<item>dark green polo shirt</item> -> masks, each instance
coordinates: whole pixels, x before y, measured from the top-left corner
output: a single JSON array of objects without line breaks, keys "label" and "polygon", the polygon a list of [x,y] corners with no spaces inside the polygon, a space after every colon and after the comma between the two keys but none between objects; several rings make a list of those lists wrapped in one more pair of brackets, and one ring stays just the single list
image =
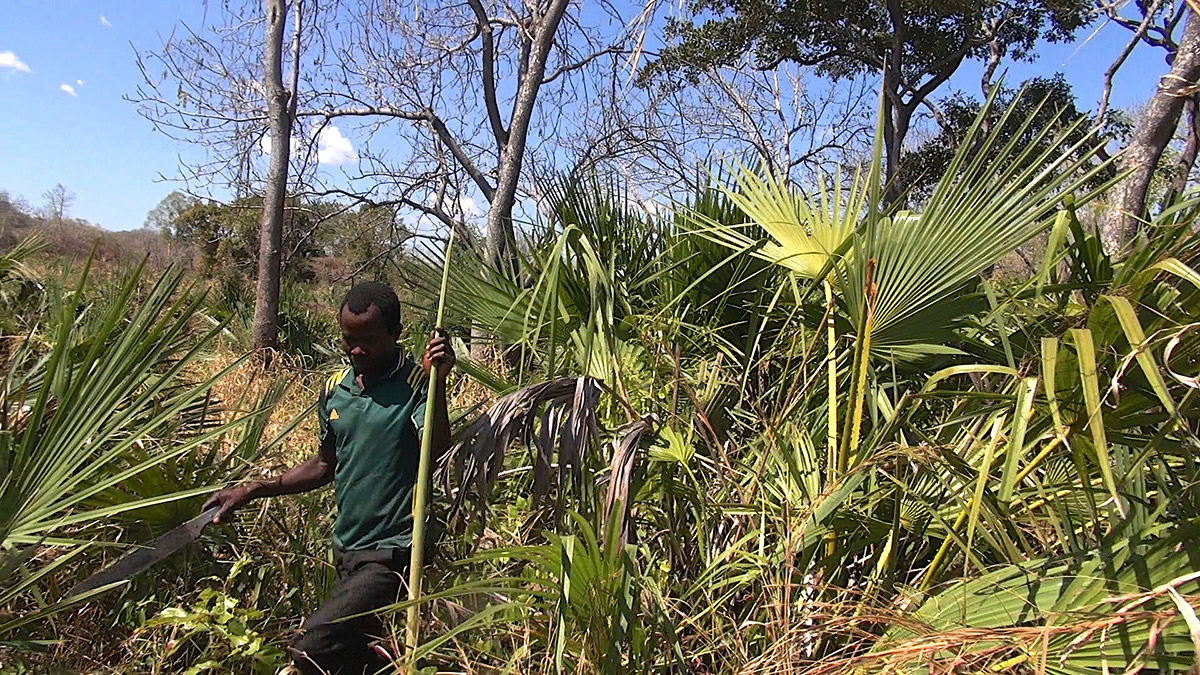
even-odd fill
[{"label": "dark green polo shirt", "polygon": [[409,547],[411,542],[413,489],[417,478],[427,387],[423,368],[402,356],[397,365],[387,377],[369,384],[365,390],[358,387],[352,369],[346,369],[330,378],[323,389],[318,408],[322,448],[336,453],[335,486],[337,513],[333,536],[334,545],[343,551]]}]

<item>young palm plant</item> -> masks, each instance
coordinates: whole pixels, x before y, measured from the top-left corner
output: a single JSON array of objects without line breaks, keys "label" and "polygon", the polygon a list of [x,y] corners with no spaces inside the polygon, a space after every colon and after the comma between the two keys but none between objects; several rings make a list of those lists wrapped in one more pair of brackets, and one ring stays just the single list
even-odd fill
[{"label": "young palm plant", "polygon": [[[180,271],[166,272],[140,294],[140,269],[129,275],[117,294],[106,301],[88,296],[89,264],[84,266],[74,290],[53,302],[44,341],[35,333],[22,338],[8,359],[0,394],[0,606],[25,610],[0,617],[0,639],[8,639],[16,629],[87,597],[48,602],[43,593],[47,581],[55,588],[57,578],[98,540],[95,529],[122,514],[198,495],[212,487],[202,483],[141,497],[120,488],[172,461],[197,450],[252,418],[246,415],[223,423],[209,423],[200,412],[207,406],[212,386],[238,362],[210,377],[194,380],[189,370],[218,332],[217,327],[197,337],[192,328],[203,297],[183,285]],[[44,556],[45,546],[62,550],[58,555]]]}]

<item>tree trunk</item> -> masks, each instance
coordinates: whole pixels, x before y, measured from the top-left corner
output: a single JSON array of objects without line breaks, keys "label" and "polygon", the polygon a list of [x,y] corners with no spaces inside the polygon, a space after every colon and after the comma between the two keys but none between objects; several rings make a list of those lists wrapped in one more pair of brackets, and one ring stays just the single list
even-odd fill
[{"label": "tree trunk", "polygon": [[487,258],[492,265],[511,275],[516,272],[513,266],[515,235],[512,220],[512,214],[521,173],[530,124],[538,93],[545,75],[546,64],[560,23],[568,4],[568,0],[552,0],[546,12],[539,20],[517,90],[507,141],[500,149],[498,175],[494,196],[491,202],[487,219]]},{"label": "tree trunk", "polygon": [[1145,215],[1147,194],[1152,177],[1164,150],[1172,139],[1184,104],[1194,92],[1189,91],[1200,77],[1200,20],[1189,8],[1186,26],[1169,73],[1160,80],[1159,87],[1134,131],[1133,136],[1120,161],[1121,170],[1134,170],[1114,188],[1110,209],[1103,226],[1101,235],[1104,251],[1111,255],[1119,255],[1137,234],[1139,220]]},{"label": "tree trunk", "polygon": [[265,41],[263,85],[267,100],[271,139],[270,163],[263,199],[263,207],[259,239],[258,273],[253,324],[253,349],[258,350],[269,350],[265,358],[269,361],[269,352],[277,347],[281,265],[282,231],[290,154],[291,118],[288,105],[289,94],[283,86],[282,71],[283,34],[286,21],[286,0],[264,0],[267,22]]},{"label": "tree trunk", "polygon": [[1188,179],[1197,159],[1197,154],[1200,149],[1200,130],[1197,126],[1200,121],[1198,117],[1198,103],[1197,96],[1191,96],[1185,104],[1186,124],[1186,139],[1184,148],[1178,161],[1172,183],[1172,195],[1180,195],[1186,190]]},{"label": "tree trunk", "polygon": [[883,179],[885,183],[884,200],[887,205],[896,204],[900,199],[904,189],[901,162],[904,142],[911,124],[911,119],[916,107],[913,102],[904,102],[898,94],[899,104],[890,97],[885,101],[883,139],[885,158]]},{"label": "tree trunk", "polygon": [[[560,23],[568,4],[568,0],[552,0],[544,15],[533,21],[536,25],[532,40],[526,40],[523,46],[518,85],[507,135],[497,132],[499,162],[496,186],[489,207],[486,224],[486,260],[494,268],[501,271],[511,279],[516,280],[517,271],[515,263],[515,233],[512,217],[533,112],[545,72],[547,61]],[[477,326],[471,330],[471,356],[479,361],[488,357],[488,335]],[[501,128],[497,117],[493,124],[494,130]],[[492,82],[486,82],[485,87],[494,86]]]}]

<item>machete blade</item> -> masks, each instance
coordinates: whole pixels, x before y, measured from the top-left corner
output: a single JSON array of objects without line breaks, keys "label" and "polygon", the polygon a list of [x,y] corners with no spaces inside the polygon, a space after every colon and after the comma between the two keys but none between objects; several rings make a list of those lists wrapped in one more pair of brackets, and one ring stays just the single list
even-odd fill
[{"label": "machete blade", "polygon": [[68,591],[68,597],[76,596],[115,582],[124,581],[158,563],[196,539],[220,509],[220,505],[215,505],[193,518],[149,543],[123,556],[110,565],[100,570]]}]

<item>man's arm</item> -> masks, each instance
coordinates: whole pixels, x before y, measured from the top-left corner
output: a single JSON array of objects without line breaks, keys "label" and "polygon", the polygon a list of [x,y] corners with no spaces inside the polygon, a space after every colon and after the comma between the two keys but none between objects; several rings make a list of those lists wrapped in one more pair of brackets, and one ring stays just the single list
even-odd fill
[{"label": "man's arm", "polygon": [[213,518],[213,523],[220,523],[226,520],[226,515],[252,499],[299,493],[309,491],[329,484],[333,479],[336,466],[336,453],[331,443],[322,442],[319,452],[302,463],[273,478],[230,487],[215,494],[206,502],[202,510],[214,505],[221,505],[220,509]]}]

